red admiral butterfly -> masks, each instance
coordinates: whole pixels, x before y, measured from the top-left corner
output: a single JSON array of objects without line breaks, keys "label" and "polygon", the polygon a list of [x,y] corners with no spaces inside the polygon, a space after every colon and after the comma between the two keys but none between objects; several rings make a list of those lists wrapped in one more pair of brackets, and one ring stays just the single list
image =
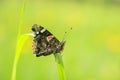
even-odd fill
[{"label": "red admiral butterfly", "polygon": [[43,27],[36,24],[35,23],[32,27],[32,31],[34,32],[34,37],[32,45],[32,47],[33,53],[37,56],[35,57],[43,56],[41,55],[45,56],[49,55],[53,53],[54,54],[59,53],[63,50],[65,43],[65,41],[60,42],[54,35]]}]

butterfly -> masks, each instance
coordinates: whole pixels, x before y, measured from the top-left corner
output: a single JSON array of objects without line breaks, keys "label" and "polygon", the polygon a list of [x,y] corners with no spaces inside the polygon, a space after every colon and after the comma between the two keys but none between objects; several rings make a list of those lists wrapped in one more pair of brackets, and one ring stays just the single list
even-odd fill
[{"label": "butterfly", "polygon": [[36,57],[45,56],[52,54],[60,53],[63,49],[65,44],[65,41],[61,41],[61,42],[49,31],[43,27],[39,25],[35,24],[33,24],[32,29],[32,30],[34,34],[34,38],[32,44],[33,55],[34,53]]}]

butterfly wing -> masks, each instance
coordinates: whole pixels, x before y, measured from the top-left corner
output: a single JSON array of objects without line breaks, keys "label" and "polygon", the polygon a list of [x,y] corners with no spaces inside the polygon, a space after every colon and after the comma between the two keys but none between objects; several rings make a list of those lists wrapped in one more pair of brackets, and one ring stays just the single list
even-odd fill
[{"label": "butterfly wing", "polygon": [[45,29],[41,26],[36,25],[35,23],[32,28],[33,33],[34,31],[35,36],[33,42],[33,47],[32,45],[33,52],[36,56],[37,57],[44,55],[45,56],[49,55],[53,53],[57,53],[62,51],[64,46],[65,42],[61,42],[55,37],[54,37],[52,33]]}]

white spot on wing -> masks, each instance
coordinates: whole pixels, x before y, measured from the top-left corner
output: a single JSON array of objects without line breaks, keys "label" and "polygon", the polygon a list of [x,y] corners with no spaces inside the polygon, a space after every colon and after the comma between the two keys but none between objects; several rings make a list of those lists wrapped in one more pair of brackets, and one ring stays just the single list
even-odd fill
[{"label": "white spot on wing", "polygon": [[39,34],[39,32],[36,32],[36,34]]},{"label": "white spot on wing", "polygon": [[46,29],[42,29],[41,32],[42,33],[46,31]]},{"label": "white spot on wing", "polygon": [[50,40],[47,36],[47,40],[49,43]]}]

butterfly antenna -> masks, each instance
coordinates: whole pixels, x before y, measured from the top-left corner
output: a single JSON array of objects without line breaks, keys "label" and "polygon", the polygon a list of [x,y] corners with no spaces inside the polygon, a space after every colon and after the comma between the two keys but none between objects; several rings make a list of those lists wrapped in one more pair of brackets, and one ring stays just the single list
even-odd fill
[{"label": "butterfly antenna", "polygon": [[64,33],[62,41],[65,41],[66,36],[67,38],[67,33],[72,30],[72,26],[68,31],[64,31],[66,32]]}]

